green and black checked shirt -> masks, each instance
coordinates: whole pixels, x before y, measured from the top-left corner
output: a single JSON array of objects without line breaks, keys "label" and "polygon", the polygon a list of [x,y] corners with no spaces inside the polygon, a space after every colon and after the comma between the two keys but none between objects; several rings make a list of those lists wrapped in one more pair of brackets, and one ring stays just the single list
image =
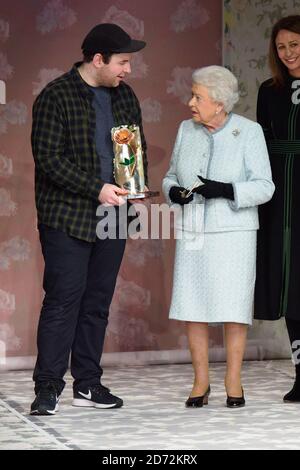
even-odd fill
[{"label": "green and black checked shirt", "polygon": [[[96,210],[99,203],[98,199],[99,193],[104,183],[101,179],[100,159],[96,152],[95,139],[96,115],[92,104],[93,98],[93,93],[81,78],[77,70],[80,63],[76,63],[70,71],[51,82],[43,90],[37,98],[33,106],[32,149],[35,162],[35,194],[38,217],[38,222],[66,232],[70,235],[89,242],[94,242],[96,238]],[[116,126],[135,124],[140,126],[144,158],[145,178],[147,185],[147,165],[146,144],[143,130],[140,106],[138,100],[130,86],[122,82],[119,86],[111,89],[112,109]]]}]

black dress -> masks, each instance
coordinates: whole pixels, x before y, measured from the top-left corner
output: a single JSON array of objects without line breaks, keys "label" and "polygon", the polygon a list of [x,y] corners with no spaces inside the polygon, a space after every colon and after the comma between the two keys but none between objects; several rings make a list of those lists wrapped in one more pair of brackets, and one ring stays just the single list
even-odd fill
[{"label": "black dress", "polygon": [[[267,203],[259,207],[260,229],[258,233],[257,273],[255,293],[254,318],[265,320],[276,320],[283,316],[291,319],[300,321],[300,104],[297,105],[295,93],[296,89],[292,87],[295,80],[290,77],[283,88],[276,88],[269,79],[261,85],[258,96],[257,119],[263,128],[269,151],[273,178],[276,189],[273,198]],[[294,103],[291,99],[294,95]]]}]

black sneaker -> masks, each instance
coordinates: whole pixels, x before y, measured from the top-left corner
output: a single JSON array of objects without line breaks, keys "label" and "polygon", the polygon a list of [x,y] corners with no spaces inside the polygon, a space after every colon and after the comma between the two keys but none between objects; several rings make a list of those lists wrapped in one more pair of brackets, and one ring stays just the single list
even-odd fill
[{"label": "black sneaker", "polygon": [[74,390],[73,401],[72,405],[80,407],[92,407],[105,409],[112,408],[119,408],[123,406],[123,400],[111,394],[108,388],[98,384],[99,385],[94,385],[83,391],[78,390]]},{"label": "black sneaker", "polygon": [[58,409],[58,403],[59,399],[57,393],[57,391],[53,383],[49,382],[41,383],[41,386],[37,394],[35,399],[31,405],[31,409],[30,414],[33,415],[54,415]]}]

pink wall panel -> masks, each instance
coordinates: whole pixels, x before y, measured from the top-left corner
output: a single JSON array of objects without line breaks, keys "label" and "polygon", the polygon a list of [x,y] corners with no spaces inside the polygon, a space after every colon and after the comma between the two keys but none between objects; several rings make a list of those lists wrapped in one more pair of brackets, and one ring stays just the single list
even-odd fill
[{"label": "pink wall panel", "polygon": [[[141,53],[134,55],[132,75],[128,81],[133,87],[142,104],[145,132],[149,146],[150,184],[152,189],[161,189],[161,181],[167,169],[178,125],[183,119],[190,118],[186,102],[189,96],[191,71],[196,67],[221,63],[222,2],[218,0],[160,0],[147,1],[118,0],[114,2],[94,0],[2,0],[0,10],[0,79],[6,83],[6,105],[0,104],[0,359],[6,356],[29,356],[35,354],[35,334],[42,296],[42,277],[43,263],[39,248],[34,201],[34,169],[30,146],[31,109],[36,93],[50,80],[70,68],[74,62],[81,58],[80,47],[83,37],[94,25],[103,21],[118,23],[133,36],[147,41],[147,48]],[[127,246],[111,311],[111,316],[105,351],[121,351],[175,349],[186,348],[186,342],[183,325],[168,320],[168,310],[172,285],[174,242],[166,240],[130,241]],[[222,339],[220,329],[213,329],[212,343],[220,343]]]}]

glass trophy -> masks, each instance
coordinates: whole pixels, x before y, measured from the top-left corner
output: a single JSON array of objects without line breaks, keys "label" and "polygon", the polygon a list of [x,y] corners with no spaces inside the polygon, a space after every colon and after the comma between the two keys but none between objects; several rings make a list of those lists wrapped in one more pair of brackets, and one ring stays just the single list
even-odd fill
[{"label": "glass trophy", "polygon": [[114,176],[116,184],[128,191],[127,199],[139,199],[156,196],[160,195],[158,191],[148,191],[145,185],[143,158],[142,144],[139,126],[135,125],[123,125],[121,126],[112,128],[111,135],[113,143],[114,155]]}]

